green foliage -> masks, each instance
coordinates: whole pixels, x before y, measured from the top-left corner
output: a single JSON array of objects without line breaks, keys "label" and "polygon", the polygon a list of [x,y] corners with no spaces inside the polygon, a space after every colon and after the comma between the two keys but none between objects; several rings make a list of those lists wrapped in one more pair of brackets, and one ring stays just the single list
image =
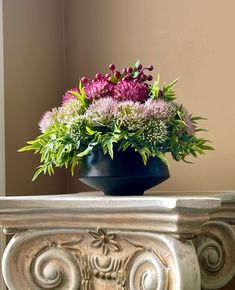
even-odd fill
[{"label": "green foliage", "polygon": [[[179,161],[182,160],[189,163],[186,159],[187,155],[191,155],[196,158],[198,154],[202,155],[207,150],[214,150],[213,147],[209,146],[210,141],[203,138],[199,138],[194,135],[190,134],[188,130],[187,125],[184,120],[185,114],[181,105],[175,113],[175,117],[171,124],[170,129],[170,133],[167,141],[163,150],[170,152],[175,160]],[[196,129],[197,124],[196,120],[201,120],[205,118],[199,117],[191,117],[190,120]],[[204,131],[204,129],[197,128],[195,131]]]},{"label": "green foliage", "polygon": [[173,89],[177,82],[179,78],[175,80],[169,84],[165,84],[164,82],[162,89],[160,83],[160,74],[158,74],[157,79],[154,83],[152,87],[151,88],[150,92],[151,96],[153,99],[157,99],[157,98],[161,97],[167,101],[171,101],[175,99],[175,93],[173,90]]},{"label": "green foliage", "polygon": [[83,112],[85,111],[89,103],[88,102],[84,89],[82,86],[82,84],[80,80],[79,87],[79,93],[74,91],[69,91],[69,93],[75,96],[80,102],[81,108]]},{"label": "green foliage", "polygon": [[160,85],[160,74],[158,74],[157,79],[154,83],[151,89],[151,96],[153,99],[157,99],[159,97]]}]

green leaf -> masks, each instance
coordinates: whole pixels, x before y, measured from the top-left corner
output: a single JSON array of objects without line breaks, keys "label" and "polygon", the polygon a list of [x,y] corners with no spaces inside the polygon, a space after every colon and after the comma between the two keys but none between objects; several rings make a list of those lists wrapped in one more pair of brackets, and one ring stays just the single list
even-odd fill
[{"label": "green leaf", "polygon": [[35,180],[45,169],[45,167],[46,166],[42,165],[37,168],[39,168],[35,173],[33,176],[32,181],[36,181]]},{"label": "green leaf", "polygon": [[160,74],[158,74],[157,77],[157,79],[154,83],[151,89],[151,95],[153,99],[157,99],[159,95],[160,87]]},{"label": "green leaf", "polygon": [[132,78],[135,78],[139,75],[139,71],[135,71],[132,76],[134,77]]},{"label": "green leaf", "polygon": [[140,60],[138,59],[135,64],[134,67],[137,68],[139,66],[140,62]]},{"label": "green leaf", "polygon": [[191,121],[202,120],[207,120],[207,118],[197,116],[193,116],[192,118],[191,116]]},{"label": "green leaf", "polygon": [[109,142],[107,147],[108,149],[109,154],[112,159],[113,159],[113,142]]},{"label": "green leaf", "polygon": [[174,87],[180,78],[179,76],[178,78],[173,81],[169,84],[165,86],[165,89],[168,90]]},{"label": "green leaf", "polygon": [[93,130],[89,127],[87,126],[86,126],[86,131],[91,135],[93,135],[97,132]]}]

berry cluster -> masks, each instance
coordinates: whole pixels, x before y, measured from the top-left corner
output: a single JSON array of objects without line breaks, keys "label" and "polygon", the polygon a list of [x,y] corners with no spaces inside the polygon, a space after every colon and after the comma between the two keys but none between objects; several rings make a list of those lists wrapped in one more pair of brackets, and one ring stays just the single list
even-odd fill
[{"label": "berry cluster", "polygon": [[90,79],[84,75],[81,79],[82,83],[85,84],[89,82],[94,82],[105,78],[107,80],[113,83],[113,84],[117,84],[119,81],[123,80],[139,82],[152,81],[153,77],[150,75],[145,74],[145,70],[152,71],[153,69],[153,65],[149,65],[148,67],[143,68],[143,64],[138,64],[133,67],[128,67],[123,69],[122,72],[115,70],[116,68],[115,64],[111,64],[110,63],[109,68],[111,71],[111,73],[108,73],[103,76],[100,72],[95,75],[95,79]]}]

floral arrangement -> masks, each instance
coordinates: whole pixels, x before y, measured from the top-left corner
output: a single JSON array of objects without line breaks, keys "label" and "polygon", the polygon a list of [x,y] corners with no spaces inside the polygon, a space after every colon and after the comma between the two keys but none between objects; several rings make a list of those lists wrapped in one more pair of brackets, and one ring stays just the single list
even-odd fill
[{"label": "floral arrangement", "polygon": [[84,157],[98,148],[102,148],[104,154],[109,154],[113,159],[115,143],[117,150],[125,150],[130,147],[142,156],[145,165],[150,157],[158,157],[167,165],[166,153],[170,152],[175,160],[181,160],[186,161],[186,156],[191,155],[195,157],[199,154],[204,154],[205,150],[213,150],[206,139],[197,137],[196,132],[205,130],[197,127],[197,121],[203,118],[190,115],[184,107],[175,103],[175,93],[173,89],[177,81],[161,86],[159,73],[155,82],[150,83],[154,78],[148,73],[154,70],[152,64],[145,68],[139,61],[132,67],[124,68],[121,72],[116,69],[114,63],[109,66],[111,72],[105,75],[97,73],[93,80],[82,76],[79,86],[68,90],[63,97],[62,105],[44,113],[39,123],[41,134],[35,140],[27,142],[28,145],[18,151],[32,150],[41,155],[41,164],[34,175],[33,180],[41,173],[52,175],[55,167],[71,167],[72,175],[75,168]]}]

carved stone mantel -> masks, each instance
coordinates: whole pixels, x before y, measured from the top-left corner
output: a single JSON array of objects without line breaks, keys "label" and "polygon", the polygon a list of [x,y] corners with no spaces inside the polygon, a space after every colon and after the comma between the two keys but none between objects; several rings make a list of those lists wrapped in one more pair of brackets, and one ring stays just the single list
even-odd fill
[{"label": "carved stone mantel", "polygon": [[5,251],[2,262],[3,275],[9,290],[42,290],[46,289],[69,290],[109,290],[113,289],[122,290],[189,290],[218,289],[224,286],[234,277],[235,269],[235,193],[207,194],[173,195],[169,193],[162,195],[158,193],[141,197],[110,197],[92,194],[65,195],[60,196],[20,197],[0,197],[0,226],[5,227],[5,233],[14,234]]}]

